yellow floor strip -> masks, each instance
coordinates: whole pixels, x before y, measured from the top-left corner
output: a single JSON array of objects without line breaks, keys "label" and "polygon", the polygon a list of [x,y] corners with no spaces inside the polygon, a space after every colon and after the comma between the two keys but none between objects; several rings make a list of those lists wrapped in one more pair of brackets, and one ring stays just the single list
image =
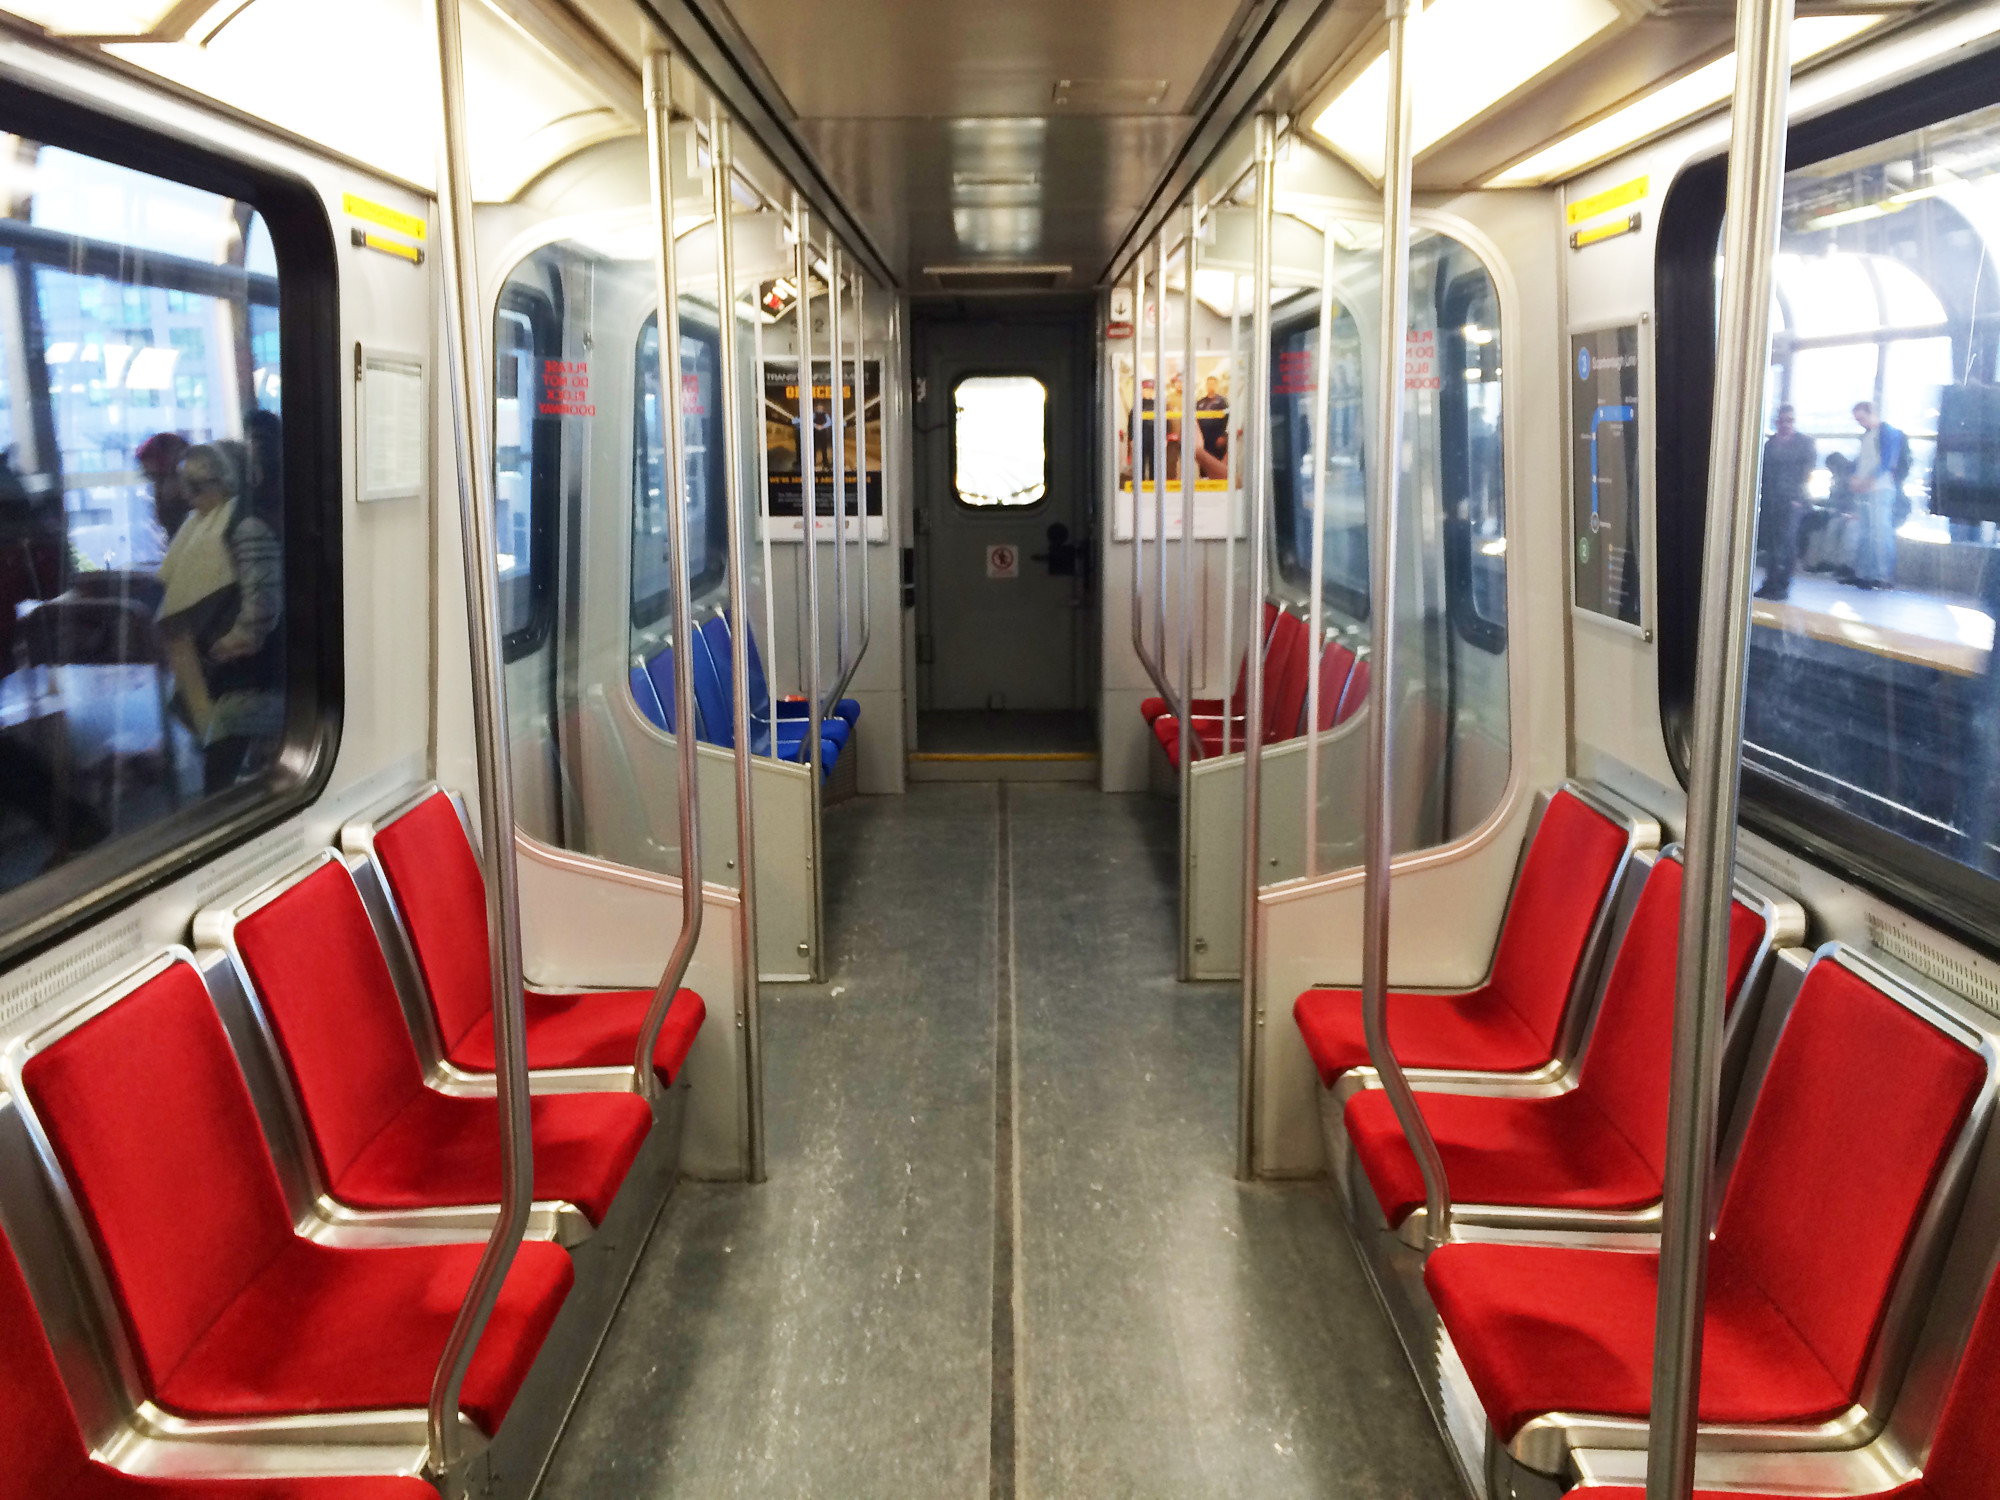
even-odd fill
[{"label": "yellow floor strip", "polygon": [[1071,762],[1096,760],[1098,755],[1094,752],[995,753],[956,753],[912,752],[906,757],[911,761],[936,762]]}]

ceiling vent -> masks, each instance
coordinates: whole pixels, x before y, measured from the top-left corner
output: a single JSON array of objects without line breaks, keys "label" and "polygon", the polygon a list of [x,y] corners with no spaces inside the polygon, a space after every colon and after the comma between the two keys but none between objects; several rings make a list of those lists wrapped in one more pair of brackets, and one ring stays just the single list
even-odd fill
[{"label": "ceiling vent", "polygon": [[941,290],[959,293],[1044,291],[1059,288],[1067,282],[1072,268],[1066,264],[1016,264],[994,263],[959,266],[926,266],[923,271]]}]

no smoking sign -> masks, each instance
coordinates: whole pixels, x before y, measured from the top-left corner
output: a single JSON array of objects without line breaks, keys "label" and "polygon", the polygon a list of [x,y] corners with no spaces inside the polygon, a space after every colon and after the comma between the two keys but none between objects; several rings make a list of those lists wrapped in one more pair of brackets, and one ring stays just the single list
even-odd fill
[{"label": "no smoking sign", "polygon": [[1019,575],[1019,556],[1017,548],[1011,544],[989,544],[986,549],[986,576],[990,579],[1017,579]]}]

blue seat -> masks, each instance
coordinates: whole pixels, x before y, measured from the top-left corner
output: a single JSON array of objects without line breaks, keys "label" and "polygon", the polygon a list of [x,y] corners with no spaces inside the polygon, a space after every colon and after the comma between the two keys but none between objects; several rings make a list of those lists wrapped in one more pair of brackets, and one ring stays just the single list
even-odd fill
[{"label": "blue seat", "polygon": [[[697,659],[696,687],[705,723],[726,723],[727,727],[710,742],[733,747],[734,690],[731,631],[726,613],[718,612],[698,627],[701,654]],[[753,753],[768,754],[771,729],[768,694],[757,695],[758,678],[753,674],[750,713]],[[803,716],[796,719],[782,719],[776,727],[780,746],[802,742],[809,723]],[[821,724],[821,736],[838,748],[847,745],[852,725],[840,718],[825,718]]]},{"label": "blue seat", "polygon": [[[753,713],[757,705],[771,703],[768,683],[753,629],[747,637],[747,667]],[[849,733],[858,722],[861,710],[858,701],[850,698],[841,698],[835,705],[831,716],[823,719],[823,725],[836,722],[845,725]],[[810,705],[804,698],[781,700],[776,704],[778,722],[810,720]]]},{"label": "blue seat", "polygon": [[[676,732],[676,703],[673,647],[668,645],[632,668],[633,691],[647,717],[657,726],[672,734]],[[703,737],[700,705],[697,701],[696,737]],[[640,680],[643,676],[645,682],[643,691]]]}]

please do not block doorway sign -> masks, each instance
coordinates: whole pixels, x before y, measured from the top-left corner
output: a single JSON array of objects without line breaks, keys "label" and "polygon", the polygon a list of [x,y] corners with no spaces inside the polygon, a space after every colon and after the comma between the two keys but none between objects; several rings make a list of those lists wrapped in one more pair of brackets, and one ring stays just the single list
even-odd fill
[{"label": "please do not block doorway sign", "polygon": [[1019,552],[1013,544],[989,544],[986,549],[986,576],[990,579],[1017,579],[1019,575]]}]

